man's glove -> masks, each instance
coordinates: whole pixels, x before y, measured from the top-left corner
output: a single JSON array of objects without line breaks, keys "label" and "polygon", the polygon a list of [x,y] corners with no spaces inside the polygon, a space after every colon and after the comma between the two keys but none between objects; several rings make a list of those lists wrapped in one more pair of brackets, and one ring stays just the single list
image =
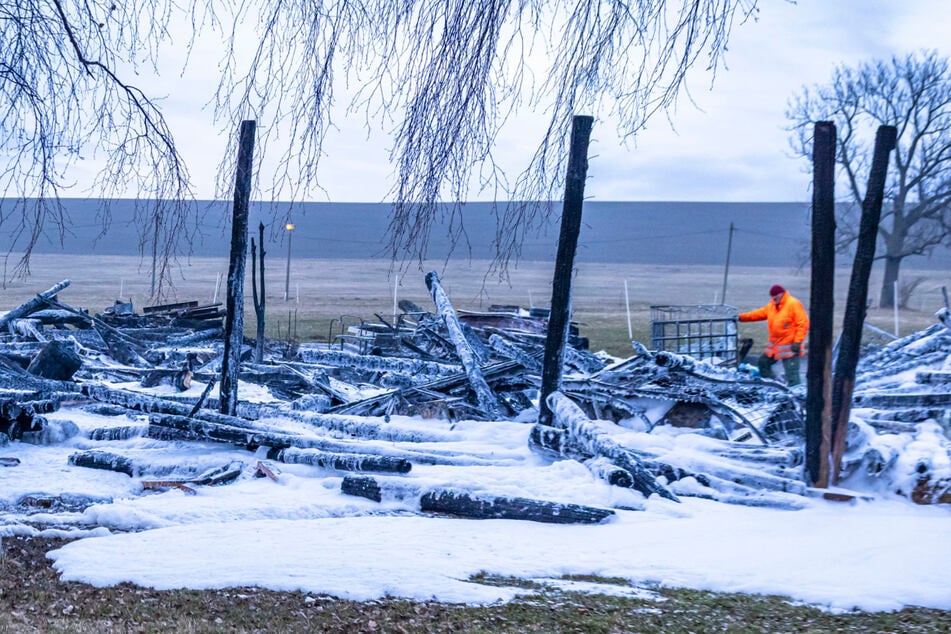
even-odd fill
[{"label": "man's glove", "polygon": [[801,351],[801,344],[797,342],[793,342],[791,346],[791,349],[794,355],[799,355]]}]

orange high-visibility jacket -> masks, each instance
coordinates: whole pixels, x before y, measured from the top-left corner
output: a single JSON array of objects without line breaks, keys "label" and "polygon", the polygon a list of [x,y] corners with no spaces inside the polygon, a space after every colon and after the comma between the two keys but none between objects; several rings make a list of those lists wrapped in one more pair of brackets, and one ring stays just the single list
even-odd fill
[{"label": "orange high-visibility jacket", "polygon": [[805,339],[809,329],[809,320],[803,304],[787,291],[783,294],[778,307],[772,299],[763,307],[747,312],[739,314],[739,321],[743,322],[767,320],[769,340],[764,349],[765,354],[774,359],[785,359],[794,356],[792,349],[792,343],[800,343],[800,355],[805,355],[805,348],[801,345]]}]

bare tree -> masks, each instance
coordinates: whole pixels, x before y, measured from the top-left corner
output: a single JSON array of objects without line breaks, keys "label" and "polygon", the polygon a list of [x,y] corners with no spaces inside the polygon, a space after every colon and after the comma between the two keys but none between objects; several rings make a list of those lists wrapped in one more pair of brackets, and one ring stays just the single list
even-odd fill
[{"label": "bare tree", "polygon": [[[195,0],[181,4],[169,0],[89,1],[67,6],[60,0],[0,0],[0,152],[12,158],[0,164],[2,194],[19,198],[24,205],[3,211],[0,223],[13,223],[22,237],[24,269],[39,236],[54,227],[62,233],[70,223],[55,202],[70,183],[69,173],[89,154],[105,162],[92,195],[101,198],[126,190],[158,203],[143,206],[140,222],[143,252],[162,262],[185,248],[192,231],[182,202],[189,197],[189,177],[156,99],[121,78],[135,75],[139,64],[155,65],[180,12],[194,29],[186,38],[218,37],[222,25],[228,45],[221,82],[212,103],[221,129],[230,132],[246,117],[264,122],[259,140],[260,155],[280,156],[279,166],[264,193],[303,201],[320,189],[318,169],[339,85],[351,86],[347,115],[393,134],[391,157],[395,170],[389,244],[392,255],[424,259],[430,230],[442,219],[455,243],[466,238],[459,205],[474,187],[491,189],[497,197],[542,202],[500,212],[497,251],[502,268],[517,253],[526,233],[542,224],[561,186],[571,117],[581,111],[617,118],[620,137],[634,136],[653,114],[674,104],[689,67],[700,61],[714,72],[720,67],[732,26],[756,13],[758,0],[575,0],[567,3],[548,0],[326,0],[314,2],[267,0],[217,4]],[[521,175],[509,180],[493,159],[493,143],[500,129],[518,107],[531,109],[548,120],[532,161]],[[224,195],[233,166],[226,166],[218,189]],[[237,155],[231,146],[223,156]]]},{"label": "bare tree", "polygon": [[[499,210],[496,254],[502,267],[517,254],[526,234],[546,220],[562,184],[571,116],[583,111],[615,115],[623,138],[635,135],[653,114],[674,104],[689,67],[702,57],[707,68],[719,68],[732,26],[757,12],[756,0],[576,0],[566,3],[543,0],[411,0],[399,3],[383,0],[323,2],[315,12],[296,4],[270,0],[253,5],[258,13],[257,47],[250,70],[229,63],[218,96],[218,110],[234,124],[238,113],[251,112],[268,121],[287,122],[282,142],[285,149],[275,186],[306,189],[317,184],[316,172],[334,98],[336,73],[360,90],[349,104],[350,115],[362,115],[368,126],[378,123],[394,134],[391,158],[396,170],[388,245],[392,256],[424,259],[430,231],[439,220],[446,224],[453,244],[466,237],[460,207],[472,186],[489,189],[499,198],[535,202]],[[511,181],[501,172],[492,155],[493,141],[514,110],[524,105],[549,120],[530,165]],[[232,62],[244,41],[231,39]],[[265,145],[280,125],[263,131]],[[529,57],[544,59],[544,64],[529,64]],[[240,13],[235,23],[246,22],[250,16]]]},{"label": "bare tree", "polygon": [[[146,195],[137,207],[136,221],[140,229],[140,250],[153,256],[160,286],[170,279],[169,259],[188,248],[195,226],[190,224],[185,204],[190,196],[189,174],[178,153],[172,133],[155,100],[122,76],[134,76],[143,64],[154,62],[160,44],[168,37],[166,26],[181,6],[171,0],[140,0],[129,3],[89,1],[80,3],[57,0],[0,0],[0,156],[0,225],[13,239],[13,249],[21,253],[15,273],[28,273],[31,252],[43,235],[62,238],[72,222],[60,201],[74,183],[73,171],[94,164],[98,175],[91,195],[103,199],[142,192]],[[111,218],[108,205],[101,206],[96,219],[105,231]]]},{"label": "bare tree", "polygon": [[879,303],[882,307],[895,305],[894,289],[902,262],[906,257],[929,254],[937,247],[951,244],[951,78],[948,59],[935,52],[922,52],[901,57],[863,63],[854,68],[839,66],[828,84],[805,89],[791,100],[786,116],[793,124],[791,139],[794,149],[805,158],[811,143],[809,132],[814,121],[833,120],[839,132],[837,158],[844,180],[846,199],[840,207],[841,217],[838,222],[837,248],[845,252],[857,240],[858,226],[857,219],[864,193],[859,186],[865,181],[871,159],[875,126],[894,125],[898,130],[898,142],[894,156],[894,168],[890,169],[881,222],[879,226],[880,246],[875,259],[884,259],[884,274]]}]

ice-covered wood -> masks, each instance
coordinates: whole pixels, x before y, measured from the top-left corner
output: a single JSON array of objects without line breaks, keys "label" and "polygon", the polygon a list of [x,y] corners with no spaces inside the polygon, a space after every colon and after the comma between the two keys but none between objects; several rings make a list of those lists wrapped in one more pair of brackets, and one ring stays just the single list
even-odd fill
[{"label": "ice-covered wood", "polygon": [[347,368],[368,371],[379,371],[392,372],[416,376],[437,377],[454,375],[460,372],[460,365],[411,358],[391,357],[385,357],[373,355],[360,355],[341,350],[316,349],[311,347],[301,346],[297,352],[297,359],[307,364],[340,368]]},{"label": "ice-covered wood", "polygon": [[409,473],[413,465],[406,459],[387,456],[369,455],[354,453],[333,453],[311,449],[283,448],[285,449],[270,449],[267,454],[267,458],[285,463],[304,464],[343,471],[360,472]]},{"label": "ice-covered wood", "polygon": [[899,408],[951,408],[951,392],[941,392],[939,393],[881,393],[861,394],[854,396],[854,403],[856,407],[878,408],[882,409]]},{"label": "ice-covered wood", "polygon": [[[423,398],[431,400],[435,397],[447,400],[442,394],[449,391],[458,386],[469,385],[469,378],[463,371],[427,382],[389,391],[331,408],[328,412],[332,413],[368,415],[383,415],[391,412],[381,411],[381,407],[397,399],[417,400]],[[512,371],[521,366],[516,361],[504,361],[485,365],[482,369],[482,376],[493,379]],[[471,417],[482,419],[492,418],[484,411],[473,411]]]},{"label": "ice-covered wood", "polygon": [[618,486],[624,488],[633,488],[634,484],[633,476],[626,470],[616,466],[604,457],[586,459],[583,464],[597,477],[614,486]]},{"label": "ice-covered wood", "polygon": [[498,334],[492,333],[489,338],[489,344],[492,349],[504,356],[516,361],[526,370],[530,372],[537,373],[541,373],[541,361],[505,339]]},{"label": "ice-covered wood", "polygon": [[450,490],[438,490],[425,493],[420,499],[420,509],[424,512],[444,514],[473,519],[508,519],[563,524],[594,524],[603,522],[616,514],[613,510],[573,504],[566,504],[518,497],[480,496],[466,492]]},{"label": "ice-covered wood", "polygon": [[301,421],[318,429],[346,434],[350,436],[371,440],[384,440],[398,442],[446,442],[456,439],[451,432],[443,432],[435,430],[421,430],[417,427],[407,427],[392,423],[386,423],[376,419],[366,417],[325,414],[303,411],[293,411],[285,413],[289,418]]},{"label": "ice-covered wood", "polygon": [[11,322],[26,316],[35,311],[47,307],[47,300],[52,298],[70,285],[70,280],[67,279],[62,281],[31,299],[23,303],[4,314],[0,315],[0,330],[6,330]]},{"label": "ice-covered wood", "polygon": [[938,385],[947,385],[951,384],[951,371],[924,371],[916,373],[916,382],[921,384]]},{"label": "ice-covered wood", "polygon": [[476,396],[480,408],[484,410],[490,417],[498,417],[500,413],[500,408],[496,397],[486,382],[481,370],[481,361],[475,354],[465,337],[453,307],[448,297],[443,290],[436,272],[432,271],[426,274],[425,280],[438,312],[442,318],[456,352],[464,368],[471,387]]},{"label": "ice-covered wood", "polygon": [[568,457],[572,450],[569,444],[568,432],[563,429],[537,423],[532,426],[529,435],[529,447],[533,450],[552,458],[563,458]]},{"label": "ice-covered wood", "polygon": [[89,450],[74,453],[69,456],[68,461],[70,465],[96,469],[112,471],[125,474],[131,477],[137,477],[147,474],[158,476],[168,475],[175,471],[175,466],[161,466],[138,463],[128,457],[115,453],[99,450]]},{"label": "ice-covered wood", "polygon": [[431,487],[417,480],[399,475],[388,475],[384,474],[364,475],[346,474],[341,484],[341,492],[352,495],[356,495],[379,502],[383,501],[400,503],[409,505],[417,510],[420,496]]},{"label": "ice-covered wood", "polygon": [[633,488],[647,496],[654,494],[677,502],[677,497],[661,484],[645,469],[636,455],[630,450],[617,443],[611,436],[593,423],[576,404],[559,392],[553,392],[548,398],[554,426],[567,430],[571,442],[592,456],[602,456],[608,459],[615,465],[629,472],[634,480]]},{"label": "ice-covered wood", "polygon": [[116,441],[125,440],[147,436],[148,432],[148,425],[128,425],[126,426],[121,426],[91,429],[86,435],[90,440],[103,441]]},{"label": "ice-covered wood", "polygon": [[344,494],[362,497],[377,502],[382,502],[382,489],[376,480],[372,477],[358,476],[348,476],[344,477],[341,483],[341,490]]}]

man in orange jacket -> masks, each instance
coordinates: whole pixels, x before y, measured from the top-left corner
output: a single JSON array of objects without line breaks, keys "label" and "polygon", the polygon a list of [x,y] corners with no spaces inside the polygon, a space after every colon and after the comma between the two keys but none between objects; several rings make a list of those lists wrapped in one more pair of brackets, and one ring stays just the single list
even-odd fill
[{"label": "man in orange jacket", "polygon": [[760,375],[765,378],[772,378],[772,365],[782,359],[787,385],[792,386],[800,384],[800,357],[805,354],[803,344],[808,332],[809,320],[803,304],[784,289],[781,285],[775,284],[769,290],[770,300],[764,307],[739,314],[739,322],[745,322],[766,320],[768,329],[768,343],[758,361]]}]

